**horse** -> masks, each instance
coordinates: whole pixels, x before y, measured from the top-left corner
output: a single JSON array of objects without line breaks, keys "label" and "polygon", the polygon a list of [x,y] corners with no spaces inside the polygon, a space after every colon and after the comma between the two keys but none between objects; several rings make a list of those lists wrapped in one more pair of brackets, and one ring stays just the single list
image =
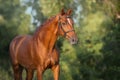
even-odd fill
[{"label": "horse", "polygon": [[71,9],[70,9],[65,12],[62,8],[61,12],[45,21],[41,26],[40,25],[36,31],[35,31],[33,35],[21,35],[17,36],[11,41],[9,49],[10,49],[10,55],[12,67],[13,68],[14,80],[22,80],[22,72],[24,68],[26,71],[26,80],[32,80],[35,69],[37,73],[37,80],[42,80],[42,76],[45,70],[47,69],[51,69],[53,72],[53,74],[54,80],[59,80],[60,67],[59,62],[59,54],[60,54],[56,46],[56,42],[58,37],[61,36],[65,37],[71,44],[77,44],[78,40],[78,39],[73,26],[74,25],[73,20],[70,16],[72,11]]}]

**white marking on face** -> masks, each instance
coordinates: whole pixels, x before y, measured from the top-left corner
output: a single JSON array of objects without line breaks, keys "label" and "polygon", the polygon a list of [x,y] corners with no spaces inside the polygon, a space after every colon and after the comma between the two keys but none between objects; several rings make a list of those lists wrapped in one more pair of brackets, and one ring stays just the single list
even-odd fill
[{"label": "white marking on face", "polygon": [[72,26],[72,25],[69,18],[67,18],[69,24]]}]

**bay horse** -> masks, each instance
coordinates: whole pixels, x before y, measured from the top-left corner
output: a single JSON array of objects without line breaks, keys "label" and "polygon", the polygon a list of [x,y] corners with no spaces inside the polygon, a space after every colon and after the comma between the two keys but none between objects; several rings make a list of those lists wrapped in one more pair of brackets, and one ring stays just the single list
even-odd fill
[{"label": "bay horse", "polygon": [[26,80],[32,80],[34,72],[35,69],[37,72],[37,80],[42,80],[42,75],[46,69],[50,68],[53,72],[54,80],[59,80],[60,65],[59,64],[59,52],[56,47],[55,44],[57,40],[58,36],[62,36],[69,40],[71,44],[76,44],[78,40],[78,39],[75,32],[73,25],[73,21],[70,15],[72,11],[70,8],[66,13],[63,9],[62,9],[60,13],[55,16],[54,16],[47,20],[44,24],[39,27],[38,28],[32,36],[30,35],[26,35],[18,36],[13,39],[10,44],[10,53],[11,61],[13,69],[14,75],[14,80],[22,80],[22,72],[24,68],[26,71]]}]

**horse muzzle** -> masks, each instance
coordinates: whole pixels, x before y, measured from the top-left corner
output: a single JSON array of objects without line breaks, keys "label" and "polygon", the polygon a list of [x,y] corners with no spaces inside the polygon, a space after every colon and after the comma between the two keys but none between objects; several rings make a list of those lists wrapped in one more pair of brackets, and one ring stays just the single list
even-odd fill
[{"label": "horse muzzle", "polygon": [[77,37],[73,37],[69,39],[70,43],[73,45],[78,43],[78,38]]}]

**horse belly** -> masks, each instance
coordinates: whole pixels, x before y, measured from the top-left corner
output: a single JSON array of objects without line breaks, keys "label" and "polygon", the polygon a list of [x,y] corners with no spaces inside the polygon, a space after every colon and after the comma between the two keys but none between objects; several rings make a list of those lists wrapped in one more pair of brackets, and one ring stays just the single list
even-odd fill
[{"label": "horse belly", "polygon": [[30,56],[30,52],[29,54],[28,51],[25,47],[25,49],[20,49],[19,53],[18,51],[17,59],[19,64],[27,68],[30,68],[31,67],[33,63],[32,64],[32,60]]},{"label": "horse belly", "polygon": [[17,56],[19,64],[20,64],[25,67],[28,68],[35,68],[34,64],[33,63],[33,54],[32,56],[33,53],[31,51],[31,46],[24,44],[20,47],[20,48],[18,52],[18,55]]}]

